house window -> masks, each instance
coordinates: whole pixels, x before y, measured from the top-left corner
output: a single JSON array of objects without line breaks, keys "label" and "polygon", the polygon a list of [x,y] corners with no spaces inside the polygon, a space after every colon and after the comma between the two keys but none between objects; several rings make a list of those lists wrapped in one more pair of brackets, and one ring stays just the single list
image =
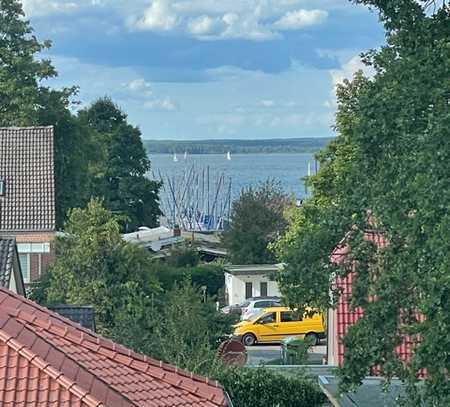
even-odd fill
[{"label": "house window", "polygon": [[253,286],[252,282],[246,282],[245,285],[245,298],[247,299],[252,297],[253,293]]},{"label": "house window", "polygon": [[23,277],[25,283],[29,283],[30,281],[30,254],[26,253],[20,253],[19,255],[19,259],[21,267],[21,269]]},{"label": "house window", "polygon": [[266,282],[261,282],[260,285],[260,296],[267,296],[268,294],[268,283]]}]

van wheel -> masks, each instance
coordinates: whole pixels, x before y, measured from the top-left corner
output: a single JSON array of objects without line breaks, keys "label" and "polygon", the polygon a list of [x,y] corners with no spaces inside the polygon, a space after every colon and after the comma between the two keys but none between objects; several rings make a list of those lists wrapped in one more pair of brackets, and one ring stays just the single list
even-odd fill
[{"label": "van wheel", "polygon": [[246,333],[242,338],[242,343],[246,346],[253,346],[256,342],[256,338],[253,334],[249,333]]},{"label": "van wheel", "polygon": [[305,335],[305,340],[309,341],[312,345],[313,346],[317,346],[319,343],[319,339],[317,334],[315,333],[309,333]]}]

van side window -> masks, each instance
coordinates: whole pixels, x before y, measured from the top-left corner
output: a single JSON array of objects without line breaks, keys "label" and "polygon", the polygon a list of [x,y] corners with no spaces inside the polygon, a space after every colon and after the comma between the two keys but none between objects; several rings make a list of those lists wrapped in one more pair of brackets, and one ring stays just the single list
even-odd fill
[{"label": "van side window", "polygon": [[276,321],[276,313],[274,312],[272,313],[267,314],[260,318],[258,322],[261,324],[266,324],[275,323]]},{"label": "van side window", "polygon": [[290,322],[298,321],[302,320],[297,315],[290,311],[283,311],[285,312],[281,312],[281,322]]}]

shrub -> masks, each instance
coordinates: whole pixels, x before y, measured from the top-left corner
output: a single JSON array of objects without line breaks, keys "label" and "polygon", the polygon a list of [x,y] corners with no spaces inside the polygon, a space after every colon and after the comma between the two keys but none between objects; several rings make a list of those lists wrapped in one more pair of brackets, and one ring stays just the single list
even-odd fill
[{"label": "shrub", "polygon": [[208,297],[217,297],[220,289],[224,287],[225,283],[223,267],[213,264],[203,265],[199,265],[195,267],[176,267],[166,263],[155,263],[153,266],[153,270],[161,286],[164,291],[170,291],[175,286],[185,281],[187,278],[191,280],[194,285],[199,287],[206,286]]},{"label": "shrub", "polygon": [[309,407],[320,406],[325,403],[326,398],[317,385],[310,379],[301,374],[294,376],[285,376],[263,368],[243,368],[239,369],[230,369],[224,370],[219,374],[217,378],[225,388],[229,395],[235,407]]},{"label": "shrub", "polygon": [[170,252],[170,256],[166,260],[169,265],[179,268],[184,267],[196,267],[199,263],[199,255],[197,251],[193,248],[187,245],[179,245],[181,246],[176,246],[172,248]]}]

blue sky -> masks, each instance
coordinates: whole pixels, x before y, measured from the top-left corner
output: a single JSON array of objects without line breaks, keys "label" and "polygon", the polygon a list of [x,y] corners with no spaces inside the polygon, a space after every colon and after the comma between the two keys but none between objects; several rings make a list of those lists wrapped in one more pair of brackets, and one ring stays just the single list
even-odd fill
[{"label": "blue sky", "polygon": [[23,0],[24,9],[40,39],[50,39],[54,42],[50,55],[59,73],[52,85],[58,87],[76,84],[80,86],[79,98],[85,106],[100,96],[109,95],[128,113],[131,122],[140,127],[145,139],[266,138],[309,137],[330,136],[335,112],[334,90],[336,83],[363,67],[358,56],[361,51],[380,46],[384,40],[382,28],[376,15],[363,6],[357,6],[346,0]]}]

